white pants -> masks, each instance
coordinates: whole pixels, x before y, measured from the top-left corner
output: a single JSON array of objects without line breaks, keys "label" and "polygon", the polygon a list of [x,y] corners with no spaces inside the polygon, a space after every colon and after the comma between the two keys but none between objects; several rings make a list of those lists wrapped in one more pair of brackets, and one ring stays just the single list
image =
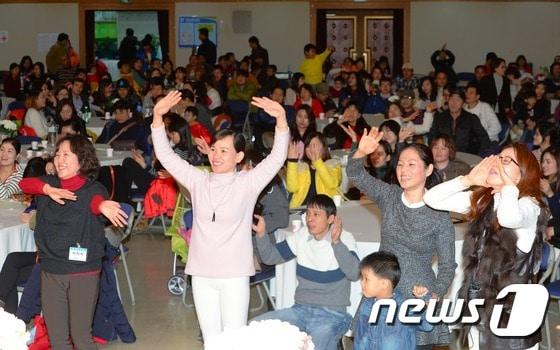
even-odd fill
[{"label": "white pants", "polygon": [[[474,326],[473,325],[470,329],[468,339],[469,346],[469,350],[479,350],[479,333],[478,329]],[[526,350],[537,350],[539,349],[539,345],[537,342],[537,344]]]},{"label": "white pants", "polygon": [[248,311],[250,298],[249,277],[223,278],[209,278],[192,276],[193,298],[200,327],[205,340],[221,333],[227,328],[240,328],[247,324]]}]

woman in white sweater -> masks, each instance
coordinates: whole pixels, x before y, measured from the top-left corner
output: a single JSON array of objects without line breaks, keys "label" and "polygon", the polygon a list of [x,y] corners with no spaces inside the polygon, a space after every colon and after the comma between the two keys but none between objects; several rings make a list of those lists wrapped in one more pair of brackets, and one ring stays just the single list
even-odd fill
[{"label": "woman in white sweater", "polygon": [[26,100],[26,105],[27,111],[24,120],[24,124],[32,128],[35,132],[36,136],[41,138],[45,138],[48,134],[48,126],[47,121],[44,115],[43,111],[46,105],[46,97],[41,91],[35,91],[30,93]]},{"label": "woman in white sweater", "polygon": [[[486,158],[474,168],[469,174],[438,185],[427,192],[424,196],[425,203],[435,209],[451,211],[466,214],[470,224],[469,232],[466,234],[463,251],[463,263],[465,271],[465,277],[459,297],[466,300],[478,298],[485,299],[485,304],[481,313],[481,322],[475,327],[467,327],[470,349],[537,349],[540,338],[540,329],[528,336],[511,338],[495,336],[490,330],[489,325],[490,312],[495,304],[504,304],[503,314],[510,314],[513,303],[513,295],[497,302],[496,297],[500,290],[511,284],[527,284],[533,281],[538,267],[542,246],[541,224],[546,223],[546,213],[539,189],[540,171],[538,162],[524,144],[514,144],[503,149],[499,155]],[[510,318],[506,316],[501,322],[506,322]]]}]

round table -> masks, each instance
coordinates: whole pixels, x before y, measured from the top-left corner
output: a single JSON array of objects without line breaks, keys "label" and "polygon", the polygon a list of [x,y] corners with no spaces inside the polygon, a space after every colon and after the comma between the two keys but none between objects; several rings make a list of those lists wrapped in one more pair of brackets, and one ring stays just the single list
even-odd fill
[{"label": "round table", "polygon": [[22,252],[26,251],[31,252],[36,250],[33,231],[29,228],[28,224],[21,223],[20,219],[20,215],[25,208],[22,203],[10,200],[0,200],[0,268],[1,268],[8,254],[14,252]]},{"label": "round table", "polygon": [[[370,254],[379,250],[381,238],[380,232],[382,217],[377,205],[368,200],[343,202],[336,212],[341,216],[344,229],[353,234],[357,244],[358,256],[361,259]],[[270,290],[276,297],[276,305],[278,309],[290,307],[294,304],[294,296],[297,285],[296,268],[296,258],[285,263],[276,265],[276,276]],[[461,222],[455,224],[455,260],[458,266],[455,271],[455,276],[445,298],[454,299],[462,283],[463,277],[462,255],[461,254],[464,236],[468,227],[467,223]],[[346,310],[354,316],[362,296],[360,281],[353,281],[351,287],[350,300],[351,304]],[[293,234],[289,228],[276,230],[276,241],[282,241],[289,235]],[[300,214],[293,214],[290,219],[300,219]],[[437,264],[434,260],[434,270],[437,274]]]}]

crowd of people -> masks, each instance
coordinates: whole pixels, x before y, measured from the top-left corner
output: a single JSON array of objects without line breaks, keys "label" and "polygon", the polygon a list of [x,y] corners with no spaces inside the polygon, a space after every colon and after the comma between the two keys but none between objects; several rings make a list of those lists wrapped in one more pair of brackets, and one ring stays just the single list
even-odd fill
[{"label": "crowd of people", "polygon": [[[341,66],[328,68],[333,46],[320,52],[314,44],[305,44],[301,65],[288,81],[278,79],[274,60],[255,35],[248,39],[250,53],[239,61],[232,52],[219,56],[204,27],[199,32],[201,44],[184,67],[156,56],[149,38],[138,42],[130,28],[119,50],[119,77],[112,77],[99,59],[85,69],[79,68],[67,34],[61,33],[45,59],[47,67],[25,55],[19,64],[13,63],[3,81],[3,94],[11,99],[4,117],[18,125],[17,136],[6,138],[0,144],[0,198],[7,199],[24,192],[30,208],[22,219],[33,224],[41,270],[41,304],[51,342],[54,349],[95,349],[91,331],[104,252],[104,225],[126,226],[128,217],[118,203],[131,203],[134,191],[145,194],[161,179],[175,191],[179,185],[189,193],[193,211],[193,224],[186,273],[192,277],[193,296],[203,340],[219,334],[226,328],[238,328],[248,323],[249,277],[255,274],[254,255],[265,267],[296,259],[298,284],[294,307],[263,314],[257,319],[282,319],[311,334],[317,349],[335,349],[346,331],[353,328],[355,349],[427,349],[452,341],[447,325],[371,325],[367,322],[375,299],[392,298],[400,305],[408,298],[441,299],[446,295],[456,272],[455,254],[463,254],[465,278],[460,294],[466,300],[480,296],[495,303],[498,291],[511,283],[532,283],[544,239],[558,246],[560,179],[560,107],[551,110],[551,101],[560,98],[560,55],[553,59],[548,76],[536,74],[523,54],[511,63],[493,53],[467,77],[454,71],[455,55],[446,47],[436,50],[430,59],[435,71],[423,77],[415,75],[411,63],[404,63],[399,71],[381,56],[368,73],[364,60],[345,59]],[[348,199],[370,198],[382,211],[381,251],[359,260],[354,236],[346,230],[332,198],[339,194]],[[463,329],[472,349],[537,349],[541,332],[525,337],[507,338],[494,336],[489,329],[490,310],[485,308],[480,325]],[[8,258],[0,275],[0,306],[16,313],[15,286],[29,276],[36,259],[28,255]],[[49,139],[56,134],[56,152],[28,162],[28,168],[40,166],[41,171],[28,173],[17,161],[23,144]],[[93,142],[132,152],[120,166],[100,167]],[[305,226],[278,244],[270,233],[288,225],[290,209],[305,211]],[[455,230],[447,210],[464,214],[470,223],[463,252],[455,252]],[[348,315],[351,282],[361,278],[363,297],[356,315]],[[483,157],[474,168],[455,158],[458,151]],[[87,128],[92,118],[107,119],[99,136]],[[330,153],[339,148],[351,152],[346,165]],[[369,125],[364,115],[384,115],[381,125]],[[348,192],[340,190],[344,171],[352,185]],[[437,256],[437,275],[432,269],[432,256]],[[506,312],[512,311],[510,299],[503,302]]]}]

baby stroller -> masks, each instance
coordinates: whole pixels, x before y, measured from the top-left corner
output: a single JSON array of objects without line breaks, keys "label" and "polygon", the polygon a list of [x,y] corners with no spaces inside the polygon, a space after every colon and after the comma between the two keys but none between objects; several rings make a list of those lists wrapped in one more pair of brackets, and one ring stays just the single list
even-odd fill
[{"label": "baby stroller", "polygon": [[174,254],[172,268],[172,275],[168,282],[168,289],[171,294],[179,296],[183,295],[183,303],[187,291],[190,287],[187,277],[184,272],[184,266],[178,266],[178,260],[185,264],[188,253],[188,245],[190,241],[190,237],[192,230],[193,217],[191,208],[189,204],[182,193],[179,193],[176,204],[172,222],[165,234],[171,237],[171,249]]}]

